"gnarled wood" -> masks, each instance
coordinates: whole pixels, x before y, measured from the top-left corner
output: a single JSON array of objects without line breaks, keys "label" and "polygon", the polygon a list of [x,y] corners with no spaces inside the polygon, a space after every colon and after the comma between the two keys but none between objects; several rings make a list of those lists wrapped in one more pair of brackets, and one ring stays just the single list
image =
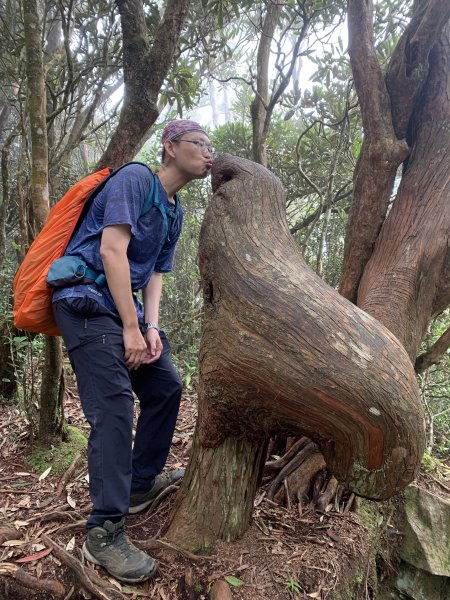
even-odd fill
[{"label": "gnarled wood", "polygon": [[[204,327],[200,352],[199,420],[193,456],[180,491],[179,505],[167,535],[179,544],[198,541],[200,546],[217,537],[235,537],[245,520],[238,515],[244,509],[251,512],[253,497],[251,493],[258,472],[257,447],[274,431],[308,436],[318,444],[330,469],[339,480],[359,495],[377,499],[387,498],[407,485],[415,477],[422,455],[424,438],[423,415],[413,367],[403,347],[385,327],[342,297],[308,268],[290,234],[285,218],[283,189],[279,180],[263,167],[249,161],[226,155],[215,161],[212,171],[214,196],[206,212],[201,234],[199,255],[205,302]],[[241,486],[239,510],[236,514],[240,524],[232,533],[223,525],[235,502],[236,487]],[[214,524],[215,509],[210,507],[211,502],[220,506],[219,517]],[[225,478],[229,468],[234,470],[233,480]],[[249,478],[247,466],[253,462],[253,475]]]},{"label": "gnarled wood", "polygon": [[362,146],[353,177],[354,186],[345,242],[340,291],[343,296],[356,303],[359,283],[365,267],[372,254],[373,247],[385,218],[397,170],[399,166],[408,155],[409,150],[405,140],[398,140],[395,134],[390,107],[390,99],[375,50],[373,28],[373,0],[348,0],[349,52],[355,86],[361,106],[364,135]]},{"label": "gnarled wood", "polygon": [[202,443],[214,447],[228,435],[262,438],[283,426],[291,432],[304,433],[317,442],[335,475],[361,496],[387,498],[411,481],[420,461],[423,446],[422,411],[412,364],[398,340],[374,319],[345,300],[307,267],[290,235],[285,219],[283,190],[279,181],[265,169],[247,161],[225,156],[218,160],[213,169],[213,187],[215,194],[206,214],[201,234],[200,263],[205,295],[205,320],[200,355],[199,432]]},{"label": "gnarled wood", "polygon": [[450,47],[447,29],[430,52],[429,74],[420,106],[415,118],[416,130],[413,152],[409,160],[407,170],[402,179],[396,199],[379,235],[374,251],[361,280],[358,296],[358,305],[375,317],[393,332],[402,343],[414,362],[432,317],[447,307],[450,302],[450,212],[448,204],[450,195],[450,172],[449,168],[450,140]]}]

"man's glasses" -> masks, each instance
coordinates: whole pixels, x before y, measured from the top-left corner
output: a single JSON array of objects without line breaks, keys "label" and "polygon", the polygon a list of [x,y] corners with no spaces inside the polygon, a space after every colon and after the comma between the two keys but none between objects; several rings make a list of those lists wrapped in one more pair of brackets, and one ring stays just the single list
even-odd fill
[{"label": "man's glasses", "polygon": [[212,156],[214,155],[214,151],[213,147],[209,145],[202,141],[196,140],[186,140],[180,139],[182,140],[175,140],[173,141],[180,142],[185,142],[193,144],[195,144],[202,154],[208,153]]}]

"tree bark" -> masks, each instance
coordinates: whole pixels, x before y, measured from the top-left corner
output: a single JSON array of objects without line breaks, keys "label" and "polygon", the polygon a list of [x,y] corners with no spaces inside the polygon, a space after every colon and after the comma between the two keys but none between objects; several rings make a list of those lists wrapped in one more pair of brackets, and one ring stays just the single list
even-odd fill
[{"label": "tree bark", "polygon": [[26,50],[26,63],[31,139],[31,152],[32,156],[30,198],[33,209],[34,228],[36,233],[41,229],[46,219],[49,208],[48,177],[48,152],[46,118],[46,104],[45,83],[41,42],[41,27],[36,0],[23,0],[25,42]]},{"label": "tree bark", "polygon": [[256,94],[251,106],[252,126],[253,141],[252,146],[253,159],[257,162],[265,166],[267,165],[266,145],[265,144],[268,128],[267,120],[270,116],[268,118],[269,93],[269,63],[271,46],[275,30],[278,23],[281,7],[278,3],[269,0],[267,4],[267,11],[264,17],[258,46],[257,59]]},{"label": "tree bark", "polygon": [[[34,223],[34,230],[35,234],[41,229],[47,217],[49,210],[48,177],[48,151],[46,117],[46,104],[45,83],[41,42],[42,34],[37,4],[36,0],[23,0],[24,24],[27,65],[27,79],[30,123],[31,133],[31,174],[30,201]],[[56,415],[59,405],[59,387],[62,365],[61,340],[45,337],[45,355],[46,359],[42,377],[42,382],[40,404],[40,415],[39,438],[45,441],[57,434],[59,420]]]},{"label": "tree bark", "polygon": [[[226,155],[215,161],[212,172],[214,196],[207,210],[201,232],[199,256],[204,295],[204,325],[199,360],[200,369],[198,439],[200,453],[194,461],[206,474],[210,451],[229,443],[229,439],[244,439],[256,446],[275,432],[306,435],[317,443],[330,469],[343,484],[360,495],[376,499],[388,498],[408,484],[418,471],[423,451],[423,413],[413,367],[401,344],[385,327],[343,298],[307,268],[286,224],[282,184],[264,168],[248,161]],[[190,475],[180,489],[180,507],[192,507],[194,500],[203,497],[208,505],[213,499],[223,506],[222,512],[233,511],[227,500],[237,492],[225,496],[210,478],[199,477],[193,493]],[[182,518],[175,516],[168,534],[178,543],[197,539],[195,529],[187,521],[181,535],[175,525],[186,520],[186,509],[181,509]],[[203,520],[209,522],[214,518],[206,505],[200,504]],[[230,451],[220,465],[237,463]],[[249,451],[246,465],[252,461]],[[249,188],[253,197],[248,200]]]},{"label": "tree bark", "polygon": [[392,331],[402,343],[414,362],[432,317],[446,308],[450,302],[450,213],[448,206],[450,191],[449,163],[450,147],[450,58],[448,29],[429,53],[429,73],[415,118],[416,136],[406,172],[403,177],[394,203],[377,240],[373,254],[364,272],[358,296],[358,305],[376,318]]},{"label": "tree bark", "polygon": [[340,291],[344,297],[356,303],[359,283],[386,215],[396,173],[399,166],[408,155],[408,147],[405,141],[397,139],[393,126],[390,108],[390,99],[376,54],[373,33],[373,7],[372,0],[348,0],[349,52],[353,78],[361,107],[364,135],[362,146],[353,177],[354,189],[346,233]]},{"label": "tree bark", "polygon": [[183,24],[190,4],[190,0],[168,0],[164,14],[151,47],[149,40],[142,0],[116,0],[119,10],[122,24],[125,92],[123,105],[118,126],[105,152],[98,163],[98,168],[118,166],[122,163],[133,158],[142,145],[150,128],[156,120],[159,114],[157,106],[158,95],[172,63]]},{"label": "tree bark", "polygon": [[[364,271],[374,251],[375,245],[379,246],[379,235],[385,221],[387,209],[397,168],[405,159],[404,172],[410,164],[409,150],[414,148],[420,126],[419,114],[423,106],[423,95],[427,94],[428,82],[432,80],[430,70],[432,62],[431,50],[450,17],[450,6],[446,0],[432,0],[428,2],[415,2],[413,17],[401,37],[390,61],[385,78],[382,77],[374,46],[372,18],[372,1],[349,0],[349,50],[355,85],[361,105],[364,133],[364,139],[354,176],[354,193],[347,228],[340,292],[354,303],[359,302],[358,291]],[[447,67],[441,62],[434,75],[434,79],[447,81]]]},{"label": "tree bark", "polygon": [[249,526],[252,517],[253,503],[265,454],[265,446],[263,442],[245,440],[230,436],[214,448],[203,446],[196,432],[187,471],[184,478],[183,487],[189,493],[180,493],[170,521],[166,537],[179,543],[182,539],[182,547],[197,551],[207,551],[212,549],[217,539],[231,541],[241,536]]}]

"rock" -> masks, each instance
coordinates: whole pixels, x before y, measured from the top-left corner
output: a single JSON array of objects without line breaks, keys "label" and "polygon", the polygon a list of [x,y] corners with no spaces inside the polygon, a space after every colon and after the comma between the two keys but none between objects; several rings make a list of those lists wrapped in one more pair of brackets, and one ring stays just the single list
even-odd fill
[{"label": "rock", "polygon": [[217,580],[213,585],[210,592],[210,597],[209,595],[210,600],[232,600],[232,593],[230,588],[225,580]]},{"label": "rock", "polygon": [[423,570],[414,568],[403,561],[399,567],[397,575],[395,579],[391,584],[390,589],[381,590],[377,600],[398,600],[406,598],[413,600],[449,600],[450,596],[450,580],[446,577],[433,575]]},{"label": "rock", "polygon": [[399,550],[400,557],[409,564],[435,575],[450,577],[450,503],[414,485],[409,485],[405,491],[405,506],[406,518],[405,535],[402,545]]}]

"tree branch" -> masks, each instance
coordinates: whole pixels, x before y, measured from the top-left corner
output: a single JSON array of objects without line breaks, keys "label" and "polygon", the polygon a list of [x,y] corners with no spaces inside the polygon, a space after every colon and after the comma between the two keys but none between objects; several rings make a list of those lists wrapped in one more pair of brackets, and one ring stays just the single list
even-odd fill
[{"label": "tree branch", "polygon": [[417,358],[415,364],[415,370],[418,374],[423,372],[434,364],[438,364],[443,358],[447,350],[450,346],[450,326],[435,343],[424,353]]},{"label": "tree branch", "polygon": [[400,140],[406,136],[408,127],[413,109],[422,88],[428,77],[429,65],[428,60],[430,51],[444,26],[450,18],[450,3],[446,0],[432,0],[422,3],[421,10],[416,12],[401,37],[391,58],[385,79],[391,102],[392,117],[396,135]]},{"label": "tree branch", "polygon": [[360,102],[364,133],[363,143],[354,175],[354,195],[347,228],[340,292],[349,300],[356,302],[359,283],[365,267],[373,251],[374,246],[385,217],[397,169],[409,153],[408,146],[404,140],[398,140],[395,134],[392,121],[389,96],[375,51],[373,29],[373,11],[372,0],[348,0],[349,53],[356,91]]},{"label": "tree branch", "polygon": [[127,160],[132,159],[141,146],[148,131],[159,115],[157,104],[159,92],[171,66],[184,21],[190,4],[190,0],[168,0],[164,14],[156,32],[152,45],[150,46],[142,0],[116,0],[121,17],[123,41],[124,73],[125,95],[118,126],[99,162],[99,168],[106,165],[114,167]]}]

